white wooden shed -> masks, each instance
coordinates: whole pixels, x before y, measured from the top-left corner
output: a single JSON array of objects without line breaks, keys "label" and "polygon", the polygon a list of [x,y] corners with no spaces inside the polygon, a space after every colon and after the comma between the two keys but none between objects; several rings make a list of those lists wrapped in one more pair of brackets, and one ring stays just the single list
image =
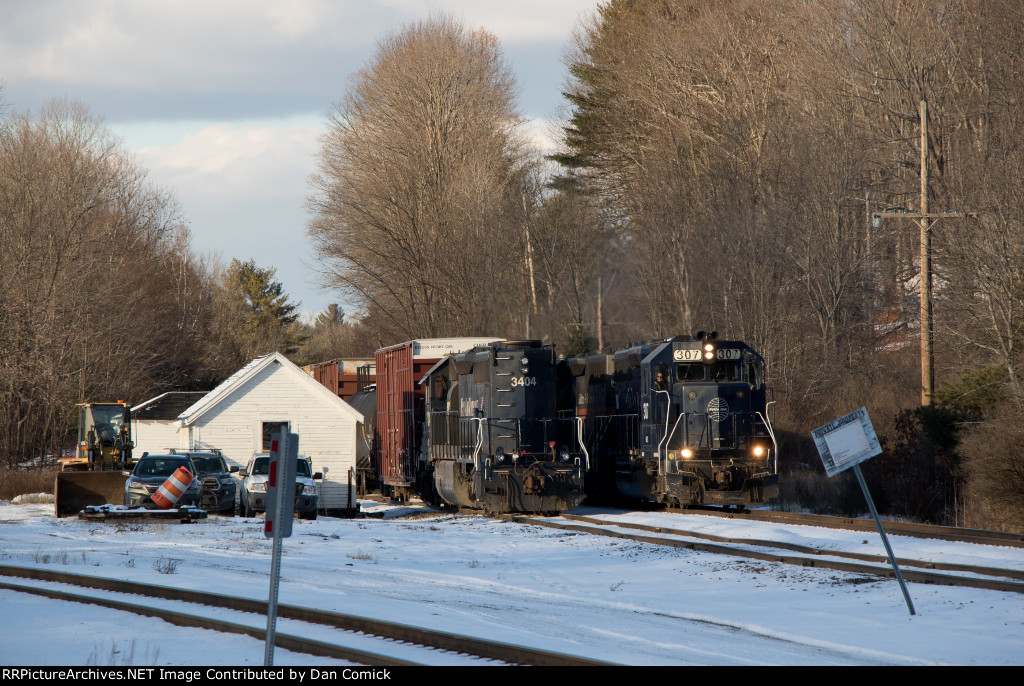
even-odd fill
[{"label": "white wooden shed", "polygon": [[144,453],[156,454],[165,453],[172,449],[187,449],[187,444],[180,435],[181,423],[177,418],[183,411],[205,396],[206,392],[185,392],[173,391],[167,392],[132,407],[131,421],[132,425],[132,437],[135,445],[133,455],[137,459]]},{"label": "white wooden shed", "polygon": [[282,355],[276,352],[252,361],[178,415],[179,436],[187,449],[197,450],[218,448],[229,464],[244,468],[252,454],[268,454],[271,435],[283,429],[299,435],[299,456],[310,458],[314,472],[324,472],[319,508],[329,510],[355,510],[356,427],[363,419],[362,415]]}]

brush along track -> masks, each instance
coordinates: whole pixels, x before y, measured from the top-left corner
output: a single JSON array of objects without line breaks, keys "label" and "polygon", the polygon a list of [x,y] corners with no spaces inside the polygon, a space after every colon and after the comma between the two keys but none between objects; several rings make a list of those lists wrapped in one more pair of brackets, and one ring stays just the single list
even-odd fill
[{"label": "brush along track", "polygon": [[[606,521],[596,517],[564,514],[558,518],[546,518],[510,514],[507,519],[521,523],[624,539],[633,541],[810,567],[822,568],[883,577],[895,577],[886,557],[820,549],[782,542],[750,539],[733,539],[678,529]],[[1024,572],[1011,570],[920,561],[897,558],[903,578],[908,581],[1024,593]],[[942,573],[937,571],[952,572],[999,578],[980,578]],[[800,554],[779,554],[766,549],[785,550]],[[651,532],[660,536],[634,533],[628,530]],[[938,570],[934,572],[919,571],[923,569]]]},{"label": "brush along track", "polygon": [[[278,604],[278,618],[292,620],[354,632],[431,649],[461,655],[460,664],[487,664],[486,660],[504,664],[544,666],[593,666],[610,664],[579,657],[419,628],[401,624],[283,604]],[[123,593],[186,603],[191,603],[266,616],[266,602],[183,589],[39,569],[0,565],[0,575],[42,582],[64,584],[116,593]],[[36,585],[0,582],[0,588],[30,593],[66,601],[87,603],[161,619],[177,625],[247,635],[265,641],[265,618],[264,628],[178,611],[137,604],[95,594],[83,595],[60,589]],[[339,659],[372,666],[411,666],[425,663],[395,658],[385,654],[357,649],[276,631],[275,646],[295,652]],[[379,649],[396,653],[392,644]]]}]

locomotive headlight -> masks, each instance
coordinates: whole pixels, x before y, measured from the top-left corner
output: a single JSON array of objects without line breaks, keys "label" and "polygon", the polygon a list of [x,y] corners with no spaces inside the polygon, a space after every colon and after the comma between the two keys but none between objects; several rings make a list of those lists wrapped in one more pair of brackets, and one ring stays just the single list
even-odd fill
[{"label": "locomotive headlight", "polygon": [[504,449],[500,446],[495,449],[495,458],[496,462],[501,463],[505,460],[506,455]]},{"label": "locomotive headlight", "polygon": [[765,450],[763,446],[759,445],[755,445],[753,449],[753,454],[757,457],[761,457],[765,454]]},{"label": "locomotive headlight", "polygon": [[528,366],[529,362],[528,363],[528,359],[525,355],[520,359],[520,363],[523,370],[525,372]]},{"label": "locomotive headlight", "polygon": [[693,451],[689,448],[683,448],[681,452],[681,456],[685,459],[690,459],[693,455]]},{"label": "locomotive headlight", "polygon": [[562,462],[568,462],[571,457],[567,446],[562,445],[560,452],[560,458]]},{"label": "locomotive headlight", "polygon": [[706,342],[703,346],[705,360],[710,360],[714,359],[714,345]]}]

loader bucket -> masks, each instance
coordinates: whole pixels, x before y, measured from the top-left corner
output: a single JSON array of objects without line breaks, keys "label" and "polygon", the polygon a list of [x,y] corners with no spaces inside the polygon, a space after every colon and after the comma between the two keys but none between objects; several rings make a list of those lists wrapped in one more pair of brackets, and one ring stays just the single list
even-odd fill
[{"label": "loader bucket", "polygon": [[127,479],[120,471],[68,471],[58,473],[55,482],[55,516],[76,515],[87,506],[109,504],[122,504],[124,497],[124,486]]}]

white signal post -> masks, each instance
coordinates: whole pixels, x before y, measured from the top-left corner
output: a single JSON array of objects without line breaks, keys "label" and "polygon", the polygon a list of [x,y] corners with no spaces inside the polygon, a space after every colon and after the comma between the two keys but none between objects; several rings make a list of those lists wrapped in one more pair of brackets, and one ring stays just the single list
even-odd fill
[{"label": "white signal post", "polygon": [[292,532],[298,452],[298,435],[282,431],[271,444],[266,506],[265,537],[273,539],[270,590],[268,603],[264,666],[273,666],[273,657],[276,629],[276,621],[282,547],[282,538],[290,536]]},{"label": "white signal post", "polygon": [[912,617],[916,613],[906,585],[903,579],[859,465],[862,462],[881,453],[881,448],[865,407],[835,420],[828,424],[813,430],[812,435],[829,478],[849,468],[853,469],[873,517],[909,610]]}]

